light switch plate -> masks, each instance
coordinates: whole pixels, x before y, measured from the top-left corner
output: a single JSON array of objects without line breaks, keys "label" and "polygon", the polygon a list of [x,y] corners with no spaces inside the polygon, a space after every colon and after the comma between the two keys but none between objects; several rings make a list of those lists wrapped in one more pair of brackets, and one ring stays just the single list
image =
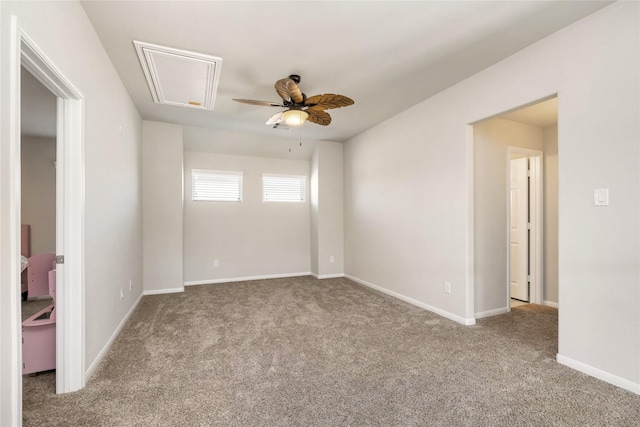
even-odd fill
[{"label": "light switch plate", "polygon": [[594,192],[594,206],[608,206],[609,204],[609,192],[608,188],[604,188],[606,189],[595,189]]}]

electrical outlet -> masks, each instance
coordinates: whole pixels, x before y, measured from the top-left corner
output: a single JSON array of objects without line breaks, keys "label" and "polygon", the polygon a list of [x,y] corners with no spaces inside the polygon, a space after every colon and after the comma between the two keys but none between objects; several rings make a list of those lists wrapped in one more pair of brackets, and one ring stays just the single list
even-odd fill
[{"label": "electrical outlet", "polygon": [[121,301],[124,297],[124,292],[122,287],[120,290],[120,295]]},{"label": "electrical outlet", "polygon": [[448,294],[452,293],[451,292],[451,283],[449,282],[444,282],[444,292]]},{"label": "electrical outlet", "polygon": [[129,291],[132,291],[132,279],[130,279],[129,284]]},{"label": "electrical outlet", "polygon": [[217,259],[215,259],[213,263],[214,268],[220,267],[219,266],[219,260]]},{"label": "electrical outlet", "polygon": [[332,263],[336,262],[335,261],[335,260],[334,256],[330,256],[329,258],[329,262]]}]

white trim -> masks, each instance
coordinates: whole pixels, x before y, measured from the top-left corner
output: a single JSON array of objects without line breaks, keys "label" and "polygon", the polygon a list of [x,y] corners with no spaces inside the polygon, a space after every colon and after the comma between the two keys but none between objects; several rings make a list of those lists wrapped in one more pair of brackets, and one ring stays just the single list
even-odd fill
[{"label": "white trim", "polygon": [[559,304],[556,302],[544,300],[543,305],[551,307],[558,309],[559,308]]},{"label": "white trim", "polygon": [[544,249],[543,230],[544,195],[543,176],[543,152],[539,151],[537,155],[530,155],[530,162],[531,177],[530,190],[530,202],[534,207],[530,212],[532,228],[531,232],[532,238],[530,243],[531,251],[536,254],[531,270],[533,283],[533,295],[532,302],[538,304],[543,304],[543,282],[544,278],[543,273]]},{"label": "white trim", "polygon": [[171,288],[166,289],[150,290],[145,290],[142,295],[157,295],[162,294],[179,293],[184,292],[184,285],[183,287]]},{"label": "white trim", "polygon": [[503,314],[511,312],[510,307],[501,307],[503,308],[494,309],[477,313],[475,314],[475,318],[477,319],[489,317]]},{"label": "white trim", "polygon": [[271,275],[252,276],[246,277],[242,277],[228,278],[193,281],[184,282],[184,286],[191,286],[200,285],[215,284],[246,281],[256,280],[273,279],[306,276],[312,275],[312,272],[300,272],[298,273],[277,274]]},{"label": "white trim", "polygon": [[315,273],[311,272],[310,275],[317,279],[322,280],[322,279],[339,278],[345,277],[344,273],[329,274],[319,275]]},{"label": "white trim", "polygon": [[7,233],[1,236],[0,244],[6,252],[1,259],[2,296],[0,300],[0,313],[7,322],[1,326],[8,329],[9,346],[2,349],[1,372],[8,375],[3,376],[0,391],[0,424],[19,426],[22,421],[22,352],[21,341],[20,276],[20,226],[21,210],[20,195],[21,191],[20,126],[20,40],[17,16],[11,16],[11,22],[8,60],[9,64],[9,85],[8,92],[2,94],[4,102],[8,101],[8,109],[9,122],[1,137],[9,137],[9,143],[5,152],[3,144],[0,159],[8,171],[2,178],[7,178],[8,205],[0,214],[6,214],[7,227],[1,226]]},{"label": "white trim", "polygon": [[[57,201],[62,203],[57,207],[56,242],[56,254],[65,256],[65,262],[60,269],[56,302],[58,312],[56,332],[56,393],[63,393],[77,391],[85,386],[85,355],[84,238],[85,175],[84,170],[84,103],[82,94],[22,29],[18,28],[20,62],[58,98],[57,125],[57,160],[58,170],[56,187]],[[19,138],[10,142],[19,147],[20,142]],[[12,103],[11,108],[19,108],[19,104]],[[20,123],[18,112],[16,122]]]},{"label": "white trim", "polygon": [[593,377],[611,384],[636,394],[640,395],[640,384],[633,382],[610,373],[575,360],[557,353],[557,362],[561,364]]},{"label": "white trim", "polygon": [[120,323],[112,335],[102,349],[88,369],[85,374],[85,379],[89,379],[95,372],[95,371],[112,345],[131,316],[135,311],[143,297],[143,294],[141,294],[125,316]]},{"label": "white trim", "polygon": [[[532,207],[530,210],[531,238],[529,242],[529,257],[534,263],[530,272],[531,277],[529,295],[529,302],[537,304],[543,304],[543,182],[543,151],[510,146],[507,149],[507,164],[510,165],[512,154],[521,154],[527,156],[530,160],[530,168],[531,172],[529,202]],[[506,297],[508,306],[511,298],[509,282],[510,274],[510,213],[509,197],[507,197],[506,209],[507,227],[506,237],[507,255],[507,268]],[[507,165],[507,182],[506,194],[509,194],[510,174],[510,167]]]},{"label": "white trim", "polygon": [[409,297],[363,280],[350,275],[345,274],[345,277],[355,282],[378,291],[401,300],[439,315],[467,326],[476,324],[476,318],[464,318],[435,307],[429,305]]}]

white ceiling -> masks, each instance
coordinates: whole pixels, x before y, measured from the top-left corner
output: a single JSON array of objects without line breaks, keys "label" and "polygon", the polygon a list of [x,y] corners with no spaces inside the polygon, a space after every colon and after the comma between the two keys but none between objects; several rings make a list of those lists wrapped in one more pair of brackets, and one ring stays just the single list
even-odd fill
[{"label": "white ceiling", "polygon": [[558,100],[557,96],[552,98],[517,110],[500,115],[501,118],[518,122],[532,125],[543,128],[549,126],[558,124]]},{"label": "white ceiling", "polygon": [[[190,127],[207,128],[224,133],[246,132],[271,136],[272,141],[284,138],[300,139],[300,130],[273,129],[263,123],[279,108],[254,106],[233,102],[232,97],[280,101],[272,85],[276,80],[294,73],[302,75],[300,87],[305,94],[338,93],[355,99],[353,106],[329,111],[334,121],[326,127],[308,123],[302,127],[302,139],[344,141],[387,119],[610,3],[597,1],[286,1],[81,1],[83,6],[120,77],[144,119],[177,123]],[[209,111],[154,104],[133,44],[135,40],[221,57],[223,61],[214,111]],[[206,129],[194,133],[207,133]]]}]

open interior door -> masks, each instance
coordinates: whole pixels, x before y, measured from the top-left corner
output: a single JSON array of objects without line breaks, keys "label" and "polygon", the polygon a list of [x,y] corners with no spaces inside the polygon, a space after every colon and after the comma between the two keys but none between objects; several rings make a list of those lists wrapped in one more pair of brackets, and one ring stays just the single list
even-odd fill
[{"label": "open interior door", "polygon": [[528,180],[527,176],[528,164],[528,160],[525,156],[524,158],[512,159],[510,163],[510,248],[509,256],[510,260],[510,296],[521,301],[529,302],[528,265]]}]

